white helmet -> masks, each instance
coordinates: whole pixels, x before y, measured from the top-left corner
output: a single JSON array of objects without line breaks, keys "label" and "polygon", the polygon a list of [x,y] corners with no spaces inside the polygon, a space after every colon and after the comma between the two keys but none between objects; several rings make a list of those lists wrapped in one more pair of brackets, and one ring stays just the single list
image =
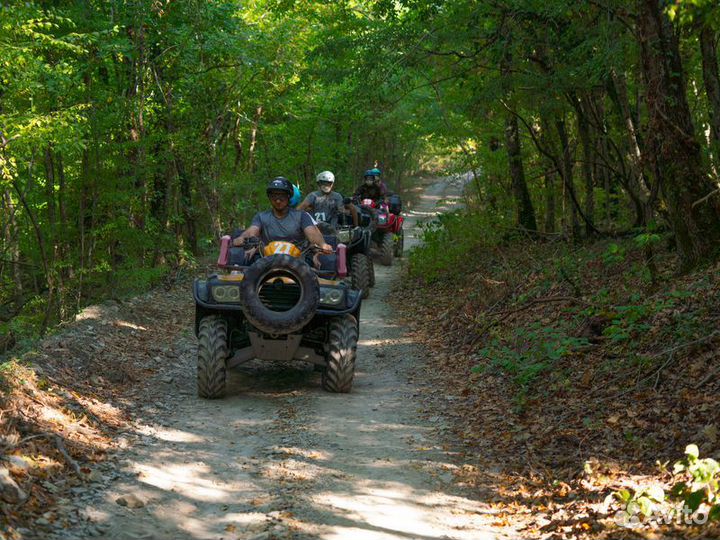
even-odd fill
[{"label": "white helmet", "polygon": [[334,174],[330,171],[323,171],[317,175],[316,180],[317,183],[328,183],[332,184],[335,182],[335,178]]}]

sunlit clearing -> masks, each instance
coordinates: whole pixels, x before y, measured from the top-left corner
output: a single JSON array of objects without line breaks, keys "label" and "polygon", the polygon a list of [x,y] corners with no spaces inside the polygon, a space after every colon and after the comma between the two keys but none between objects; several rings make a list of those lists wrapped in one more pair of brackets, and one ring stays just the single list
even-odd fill
[{"label": "sunlit clearing", "polygon": [[100,319],[102,316],[101,310],[99,306],[89,306],[82,311],[76,315],[75,319],[78,321]]},{"label": "sunlit clearing", "polygon": [[135,330],[147,331],[147,328],[136,324],[125,321],[117,321],[116,324],[117,326],[129,328]]},{"label": "sunlit clearing", "polygon": [[69,417],[56,409],[47,406],[43,406],[41,411],[42,419],[49,422],[54,422],[59,423],[65,425],[69,423],[73,423],[73,420]]},{"label": "sunlit clearing", "polygon": [[144,483],[168,491],[172,489],[188,498],[205,501],[225,501],[228,497],[228,492],[220,487],[216,486],[208,476],[205,468],[190,467],[186,464],[178,464],[161,468],[144,465],[137,465],[136,470],[140,472],[139,479]]},{"label": "sunlit clearing", "polygon": [[373,346],[384,345],[388,346],[397,345],[405,345],[415,343],[412,339],[408,337],[402,337],[404,338],[384,339],[365,339],[358,342],[360,345],[369,346]]},{"label": "sunlit clearing", "polygon": [[160,439],[171,442],[176,442],[199,443],[204,442],[205,438],[197,436],[195,434],[168,428],[162,428],[155,431],[154,436]]},{"label": "sunlit clearing", "polygon": [[384,489],[369,489],[363,494],[356,494],[326,493],[318,497],[319,502],[345,512],[345,517],[386,531],[371,532],[368,528],[344,528],[322,536],[323,539],[362,540],[370,540],[399,537],[397,533],[412,538],[427,538],[427,531],[435,529],[435,524],[428,520],[427,508],[418,503],[418,494],[406,487],[399,485],[397,487]]}]

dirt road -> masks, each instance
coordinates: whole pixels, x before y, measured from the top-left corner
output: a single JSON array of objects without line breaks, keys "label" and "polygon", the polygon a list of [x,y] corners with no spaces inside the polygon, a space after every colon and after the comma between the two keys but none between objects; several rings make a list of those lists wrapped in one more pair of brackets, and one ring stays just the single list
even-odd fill
[{"label": "dirt road", "polygon": [[[64,510],[70,515],[69,528],[43,532],[42,537],[60,539],[92,536],[115,539],[340,539],[344,540],[473,539],[492,538],[492,511],[481,502],[461,496],[452,482],[454,463],[437,439],[437,427],[443,422],[441,410],[429,417],[418,412],[414,376],[424,353],[403,336],[403,328],[396,325],[389,307],[384,301],[399,273],[399,266],[383,267],[376,263],[377,285],[363,305],[355,384],[351,395],[333,395],[320,389],[319,375],[310,369],[252,364],[230,374],[228,397],[219,401],[202,401],[195,396],[195,339],[188,319],[186,332],[173,344],[177,362],[160,372],[136,398],[144,402],[134,427],[123,438],[124,451],[95,471],[95,483],[65,502]],[[446,178],[430,185],[410,213],[405,248],[415,243],[416,222],[457,203],[463,182]]]}]

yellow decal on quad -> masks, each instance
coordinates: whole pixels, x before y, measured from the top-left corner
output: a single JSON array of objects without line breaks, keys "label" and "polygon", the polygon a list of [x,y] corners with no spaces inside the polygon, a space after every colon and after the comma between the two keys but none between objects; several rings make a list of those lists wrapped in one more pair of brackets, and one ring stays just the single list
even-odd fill
[{"label": "yellow decal on quad", "polygon": [[302,253],[300,249],[290,242],[278,241],[273,241],[268,244],[264,249],[264,256],[278,255],[282,254],[289,255],[293,257],[300,257]]}]

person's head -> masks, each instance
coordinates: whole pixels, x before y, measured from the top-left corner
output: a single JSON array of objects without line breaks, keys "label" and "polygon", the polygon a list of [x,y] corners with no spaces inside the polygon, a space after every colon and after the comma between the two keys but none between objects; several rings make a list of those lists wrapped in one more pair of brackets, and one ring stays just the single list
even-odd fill
[{"label": "person's head", "polygon": [[367,170],[364,174],[364,180],[366,185],[370,186],[374,184],[378,184],[380,180],[380,175],[381,173],[379,169],[373,168],[374,169]]},{"label": "person's head", "polygon": [[283,177],[276,177],[267,184],[266,193],[270,201],[271,205],[275,210],[280,211],[285,210],[288,206],[291,198],[294,192],[293,187],[289,180]]},{"label": "person's head", "polygon": [[335,177],[333,173],[329,171],[323,171],[317,175],[316,180],[319,188],[322,192],[326,194],[331,192],[333,188],[335,180]]}]

